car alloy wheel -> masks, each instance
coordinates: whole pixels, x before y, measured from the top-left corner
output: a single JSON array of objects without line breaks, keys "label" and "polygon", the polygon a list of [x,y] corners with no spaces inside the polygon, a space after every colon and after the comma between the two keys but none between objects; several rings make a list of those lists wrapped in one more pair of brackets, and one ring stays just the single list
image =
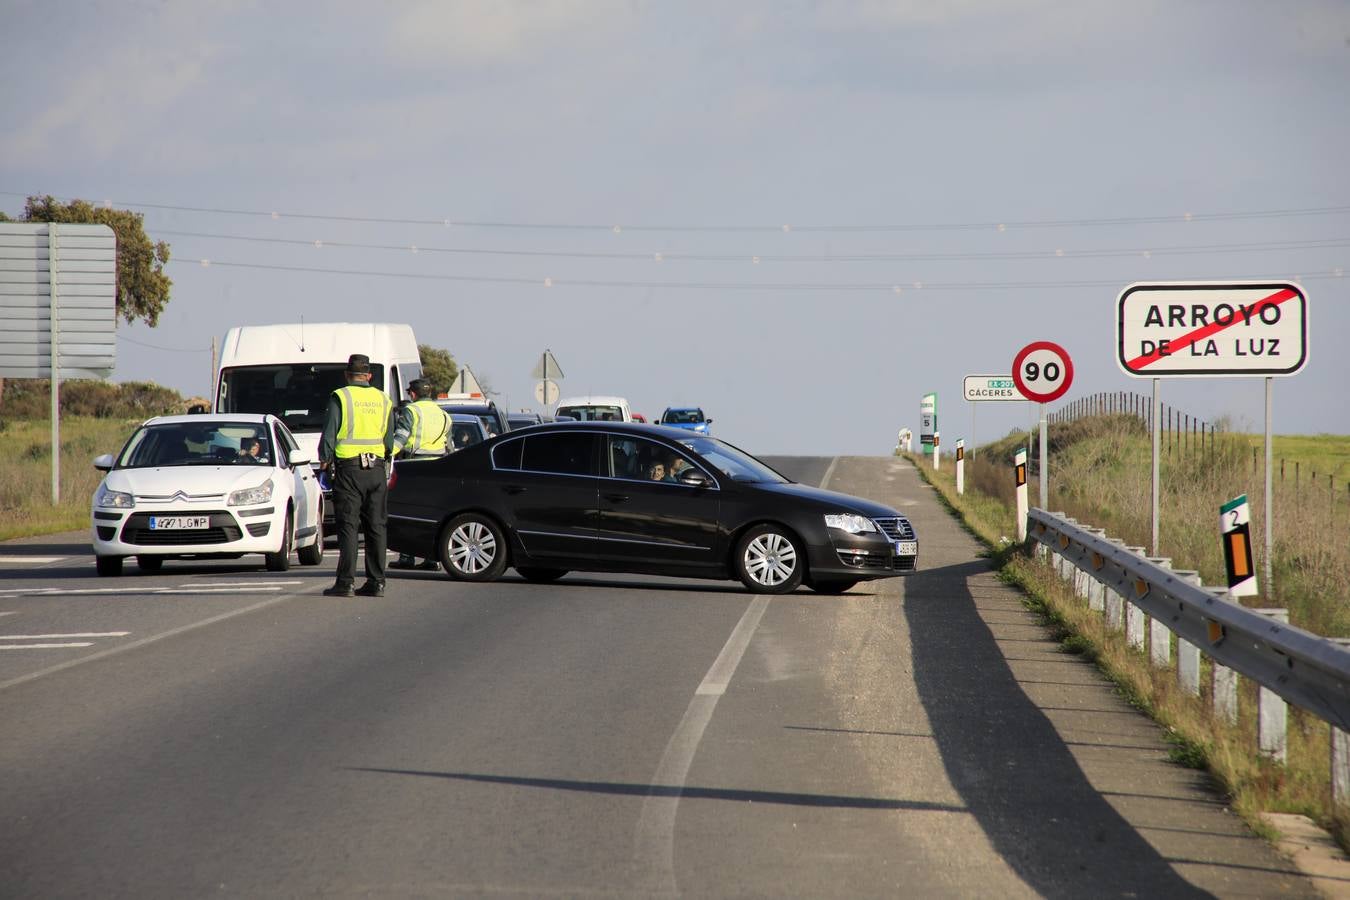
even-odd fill
[{"label": "car alloy wheel", "polygon": [[441,543],[441,562],[452,578],[473,581],[491,581],[499,577],[506,567],[506,549],[504,536],[494,521],[480,514],[468,513],[455,518],[446,526]]},{"label": "car alloy wheel", "polygon": [[751,591],[759,593],[786,593],[792,591],[801,583],[803,575],[803,560],[795,542],[786,532],[776,526],[765,525],[753,528],[739,541],[736,558],[738,573],[742,581]]}]

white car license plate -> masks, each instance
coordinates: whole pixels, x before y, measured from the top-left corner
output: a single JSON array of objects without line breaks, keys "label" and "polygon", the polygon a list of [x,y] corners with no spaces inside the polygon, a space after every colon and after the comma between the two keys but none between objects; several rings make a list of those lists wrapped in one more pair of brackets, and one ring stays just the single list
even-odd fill
[{"label": "white car license plate", "polygon": [[152,516],[149,520],[149,529],[154,530],[197,530],[209,528],[209,516]]},{"label": "white car license plate", "polygon": [[899,541],[895,543],[895,554],[901,556],[912,556],[917,554],[917,541]]}]

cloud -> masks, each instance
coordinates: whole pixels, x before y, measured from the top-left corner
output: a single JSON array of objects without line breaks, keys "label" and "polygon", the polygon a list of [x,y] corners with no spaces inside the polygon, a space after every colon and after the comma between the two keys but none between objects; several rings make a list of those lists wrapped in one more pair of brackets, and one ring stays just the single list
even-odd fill
[{"label": "cloud", "polygon": [[566,44],[592,44],[614,34],[629,17],[629,4],[618,0],[496,0],[488,3],[426,1],[390,8],[398,11],[389,28],[388,45],[392,54],[401,61],[419,65],[511,64],[528,61],[539,50]]}]

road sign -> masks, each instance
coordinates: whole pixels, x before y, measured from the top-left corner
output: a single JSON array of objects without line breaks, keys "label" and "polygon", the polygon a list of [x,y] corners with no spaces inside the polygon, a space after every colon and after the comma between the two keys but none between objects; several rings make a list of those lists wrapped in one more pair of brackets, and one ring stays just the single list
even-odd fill
[{"label": "road sign", "polygon": [[936,401],[936,393],[924,394],[921,400],[921,419],[920,438],[921,452],[926,453],[932,450],[934,436],[937,426]]},{"label": "road sign", "polygon": [[1195,376],[1290,376],[1305,366],[1308,357],[1307,298],[1299,286],[1289,282],[1184,282],[1180,283],[1138,283],[1126,287],[1119,296],[1116,326],[1117,362],[1127,375],[1142,377]]},{"label": "road sign", "polygon": [[551,406],[557,403],[559,399],[559,387],[557,383],[552,381],[540,381],[535,384],[534,390],[534,394],[536,401],[546,406]]},{"label": "road sign", "polygon": [[484,391],[469,367],[465,365],[460,368],[454,383],[449,390],[449,394],[465,394],[475,397],[484,397]]},{"label": "road sign", "polygon": [[558,381],[563,380],[564,376],[551,351],[546,349],[539,360],[531,371],[531,377],[539,380]]},{"label": "road sign", "polygon": [[1017,389],[1025,399],[1045,403],[1053,402],[1067,392],[1072,383],[1074,373],[1072,362],[1067,352],[1057,344],[1047,341],[1037,341],[1026,346],[1013,358],[1012,377]]},{"label": "road sign", "polygon": [[1249,528],[1250,516],[1248,500],[1245,493],[1221,507],[1220,524],[1223,541],[1229,591],[1233,596],[1253,596],[1259,593],[1252,558]]},{"label": "road sign", "polygon": [[116,238],[107,225],[27,223],[0,223],[0,378],[51,378],[52,348],[55,343],[58,378],[106,378],[115,366],[116,296]]},{"label": "road sign", "polygon": [[1026,399],[1017,389],[1011,375],[969,375],[964,377],[963,386],[964,398],[970,402],[1003,401],[1016,401],[1021,402]]}]

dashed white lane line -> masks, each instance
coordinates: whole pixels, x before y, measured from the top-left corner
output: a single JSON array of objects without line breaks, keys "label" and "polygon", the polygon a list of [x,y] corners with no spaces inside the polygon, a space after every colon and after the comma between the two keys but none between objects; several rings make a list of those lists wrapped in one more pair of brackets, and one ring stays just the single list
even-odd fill
[{"label": "dashed white lane line", "polygon": [[117,631],[119,632],[47,634],[25,635],[0,635],[0,640],[45,640],[108,637],[120,637],[130,635],[128,631]]},{"label": "dashed white lane line", "polygon": [[0,555],[0,565],[11,564],[22,564],[37,565],[48,564],[65,560],[71,557],[63,556],[38,556],[16,555]]},{"label": "dashed white lane line", "polygon": [[93,642],[71,642],[67,643],[50,643],[22,644],[8,645],[0,644],[0,650],[44,649],[77,648],[93,646]]},{"label": "dashed white lane line", "polygon": [[132,587],[124,588],[99,588],[77,589],[53,588],[24,588],[0,590],[0,596],[6,597],[25,596],[90,596],[135,595],[142,596],[151,595],[160,596],[164,595],[276,593],[284,589],[279,586],[247,586],[202,588],[195,586],[167,586],[159,588]]},{"label": "dashed white lane line", "polygon": [[18,611],[0,611],[0,617],[12,615],[16,615]]}]

